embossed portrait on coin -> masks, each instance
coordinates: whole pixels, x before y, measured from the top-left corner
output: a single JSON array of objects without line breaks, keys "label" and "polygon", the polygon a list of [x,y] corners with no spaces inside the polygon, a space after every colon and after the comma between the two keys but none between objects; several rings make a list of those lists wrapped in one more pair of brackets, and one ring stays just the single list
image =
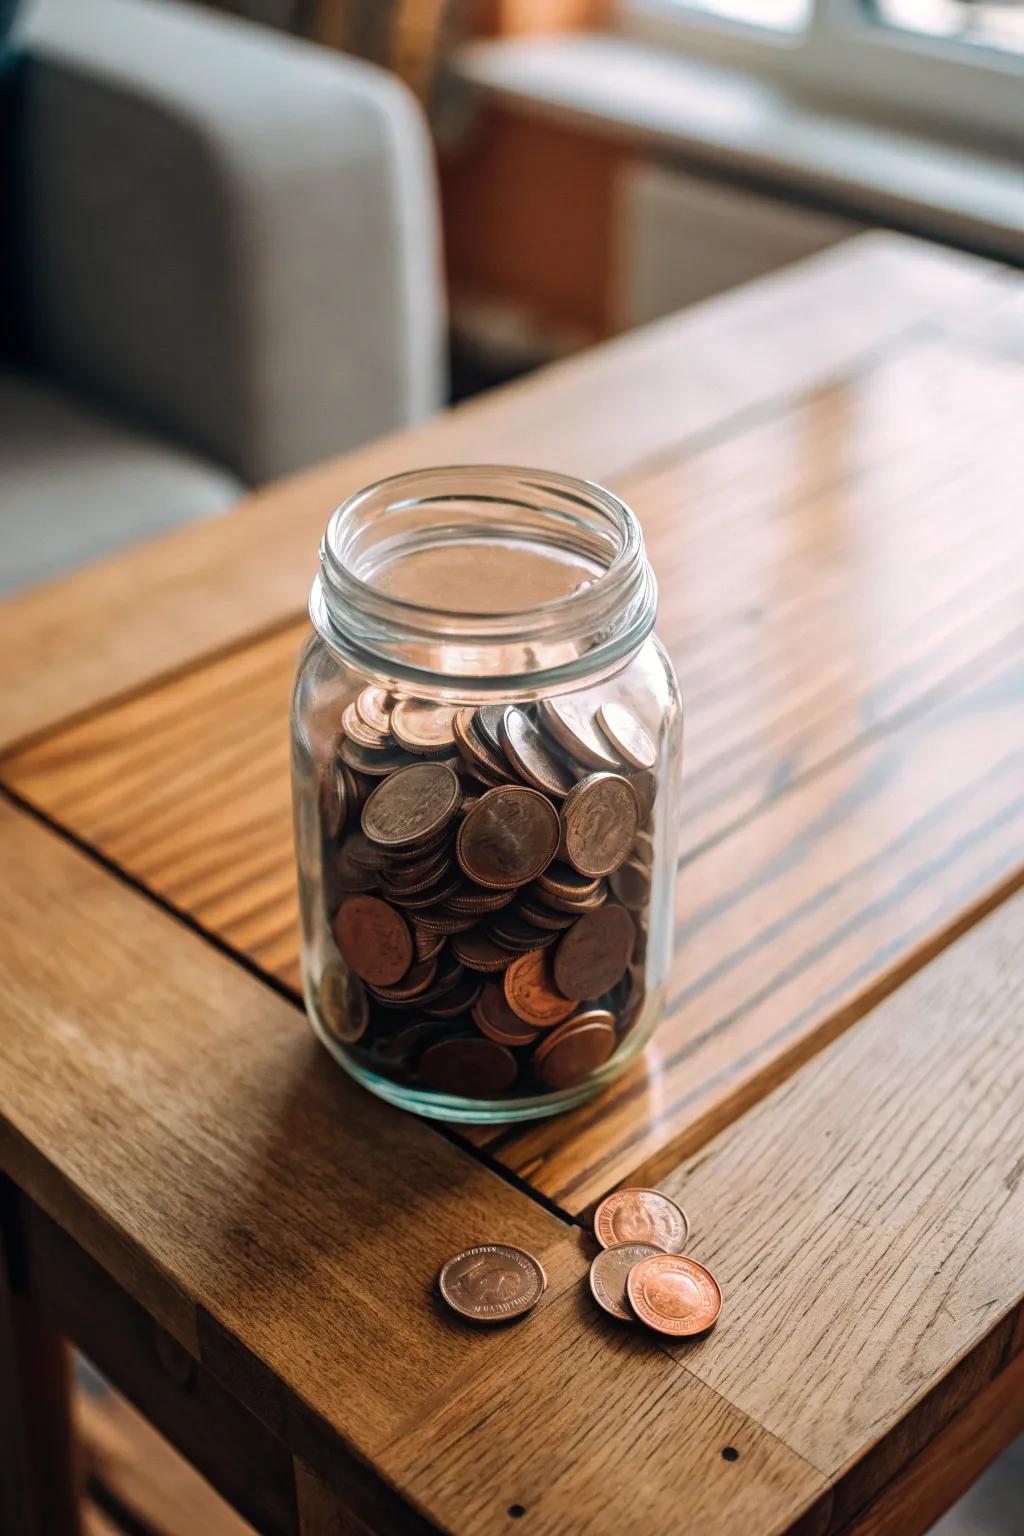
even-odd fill
[{"label": "embossed portrait on coin", "polygon": [[520,1294],[523,1283],[522,1277],[517,1269],[511,1266],[499,1256],[479,1256],[459,1277],[459,1285],[473,1303],[480,1305],[496,1305],[513,1299]]},{"label": "embossed portrait on coin", "polygon": [[646,1291],[650,1304],[656,1312],[665,1317],[688,1318],[700,1309],[702,1300],[700,1287],[689,1275],[670,1273],[656,1273],[646,1282]]}]

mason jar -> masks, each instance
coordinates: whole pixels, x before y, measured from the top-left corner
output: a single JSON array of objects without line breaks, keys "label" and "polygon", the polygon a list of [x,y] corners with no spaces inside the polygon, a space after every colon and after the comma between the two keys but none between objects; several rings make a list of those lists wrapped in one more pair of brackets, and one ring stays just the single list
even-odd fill
[{"label": "mason jar", "polygon": [[408,1110],[455,1122],[524,1120],[579,1104],[619,1074],[649,1039],[661,1011],[672,943],[682,712],[673,666],[655,636],[656,589],[636,517],[616,495],[594,484],[547,471],[473,466],[412,471],[368,487],[348,499],[329,519],[309,600],[313,632],[300,660],[292,710],[293,788],[305,1001],[314,1029],[335,1060],[373,1093]]}]

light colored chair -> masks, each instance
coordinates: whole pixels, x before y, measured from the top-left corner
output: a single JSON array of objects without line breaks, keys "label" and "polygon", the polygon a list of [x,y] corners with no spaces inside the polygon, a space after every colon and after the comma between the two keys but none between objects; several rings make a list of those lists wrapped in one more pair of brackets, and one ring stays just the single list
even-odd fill
[{"label": "light colored chair", "polygon": [[427,130],[412,97],[385,72],[248,24],[165,0],[41,0],[20,14],[2,83],[9,268],[3,303],[13,340],[0,366],[0,588],[15,589],[175,523],[222,509],[251,487],[425,416],[442,401],[444,316],[434,164]]}]

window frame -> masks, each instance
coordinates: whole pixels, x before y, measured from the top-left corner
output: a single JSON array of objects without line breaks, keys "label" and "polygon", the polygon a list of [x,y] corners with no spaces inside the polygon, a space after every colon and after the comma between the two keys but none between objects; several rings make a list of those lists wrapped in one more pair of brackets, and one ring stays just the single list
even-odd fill
[{"label": "window frame", "polygon": [[1011,150],[1024,144],[1024,53],[903,30],[874,17],[866,0],[810,0],[808,24],[802,32],[778,30],[705,12],[680,0],[616,0],[617,28],[639,40],[726,68],[747,72],[833,106],[838,113],[920,130],[946,139],[972,142],[977,147],[999,146]]}]

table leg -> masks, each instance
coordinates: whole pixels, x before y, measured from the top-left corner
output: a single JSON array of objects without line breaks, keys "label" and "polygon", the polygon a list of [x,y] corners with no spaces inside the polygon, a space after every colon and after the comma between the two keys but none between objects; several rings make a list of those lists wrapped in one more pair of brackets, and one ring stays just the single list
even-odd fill
[{"label": "table leg", "polygon": [[75,1474],[71,1409],[71,1373],[68,1347],[35,1304],[14,1292],[12,1285],[13,1258],[9,1224],[0,1226],[0,1536],[80,1536],[78,1479]]}]

